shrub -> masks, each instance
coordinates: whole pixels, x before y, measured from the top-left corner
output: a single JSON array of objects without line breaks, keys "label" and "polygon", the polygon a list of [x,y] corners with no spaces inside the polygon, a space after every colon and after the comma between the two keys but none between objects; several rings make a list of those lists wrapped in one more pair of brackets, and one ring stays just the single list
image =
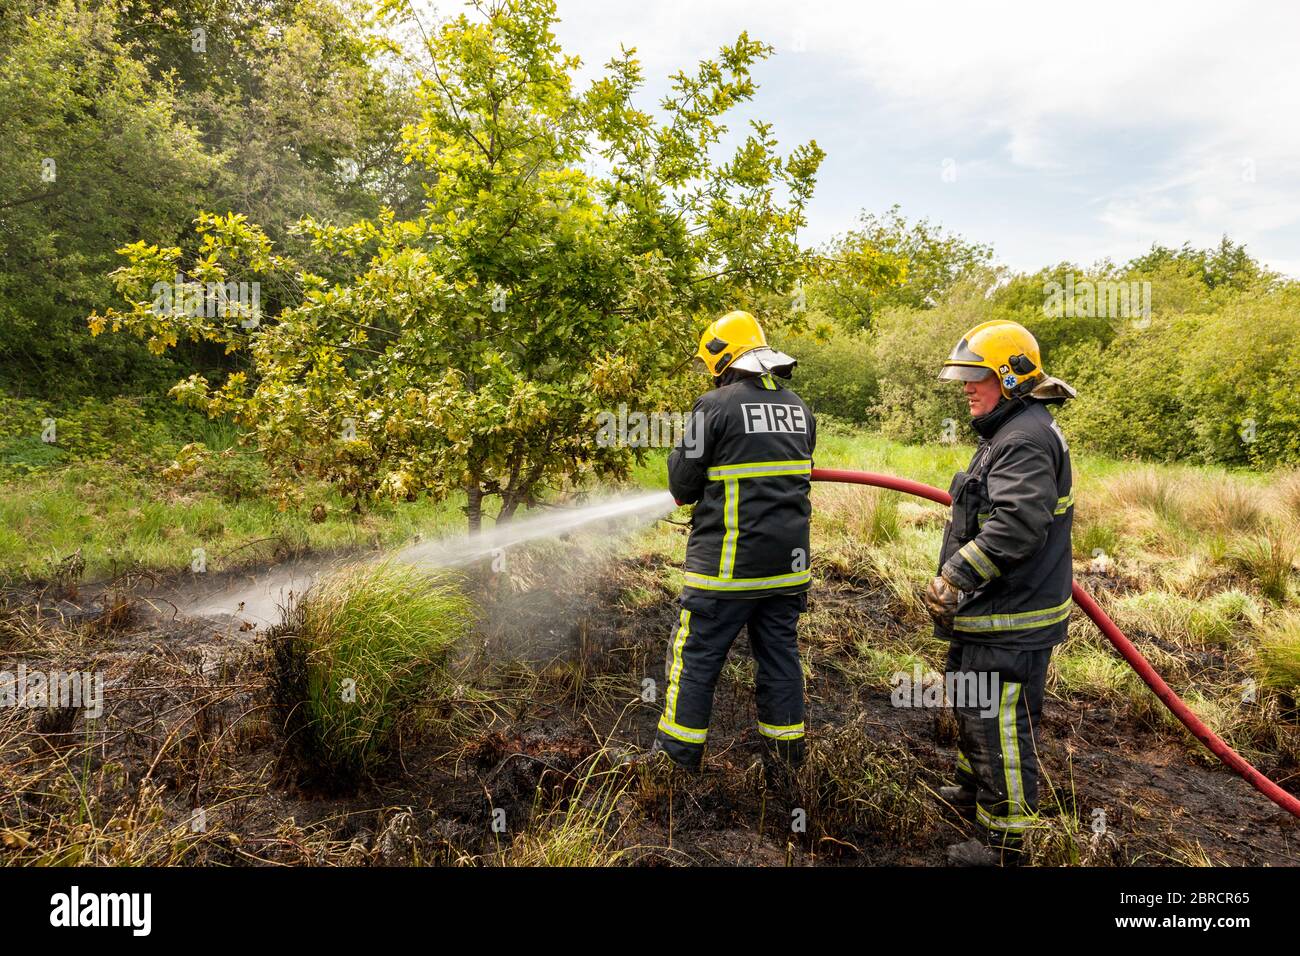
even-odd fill
[{"label": "shrub", "polygon": [[446,690],[446,665],[449,651],[471,626],[471,604],[450,576],[392,563],[353,566],[330,575],[312,587],[275,635],[276,658],[275,698],[294,751],[311,767],[343,780],[373,771],[390,752],[395,732],[416,705],[435,699]]},{"label": "shrub", "polygon": [[1063,424],[1077,441],[1106,454],[1168,461],[1181,460],[1263,467],[1300,461],[1300,406],[1293,385],[1300,373],[1300,288],[1293,285],[1273,291],[1211,296],[1207,306],[1179,313],[1163,308],[1145,329],[1129,322],[1109,344],[1081,347],[1070,355],[1080,395],[1063,413]]},{"label": "shrub", "polygon": [[894,309],[881,313],[877,318],[877,334],[874,342],[875,364],[879,372],[879,398],[875,411],[881,430],[887,437],[911,443],[932,443],[944,436],[946,419],[959,423],[959,431],[969,419],[969,413],[960,388],[954,383],[937,381],[938,371],[954,345],[970,327],[989,317],[989,304],[975,289],[964,287],[953,300],[937,308],[928,310]]},{"label": "shrub", "polygon": [[1195,326],[1190,319],[1153,321],[1149,328],[1125,327],[1107,349],[1091,346],[1074,351],[1071,362],[1078,399],[1066,404],[1060,413],[1063,430],[1077,443],[1116,457],[1171,461],[1187,456],[1194,447],[1194,435],[1184,393],[1177,376],[1187,339],[1195,336]]},{"label": "shrub", "polygon": [[794,356],[799,363],[793,378],[793,388],[818,415],[830,415],[854,423],[870,423],[874,421],[874,409],[880,399],[875,362],[870,339],[862,335],[834,332],[828,338],[788,334],[775,338],[773,345]]},{"label": "shrub", "polygon": [[186,444],[178,453],[175,461],[161,472],[162,477],[173,484],[180,490],[188,492],[205,491],[233,501],[254,497],[263,491],[269,481],[269,474],[259,454],[231,447],[219,452],[211,451],[201,442]]}]

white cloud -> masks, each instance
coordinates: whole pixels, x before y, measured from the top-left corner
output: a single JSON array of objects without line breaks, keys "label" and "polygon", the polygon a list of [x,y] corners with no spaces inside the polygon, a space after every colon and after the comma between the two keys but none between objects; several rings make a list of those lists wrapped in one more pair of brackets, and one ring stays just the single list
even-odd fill
[{"label": "white cloud", "polygon": [[[690,65],[745,29],[823,80],[826,95],[843,101],[842,124],[855,123],[855,105],[866,99],[885,104],[892,127],[879,132],[956,159],[964,167],[997,177],[991,160],[1021,172],[1016,188],[1077,192],[1077,216],[1090,217],[1090,229],[1073,216],[1071,231],[1094,242],[1094,258],[1151,243],[1214,242],[1224,231],[1280,262],[1300,258],[1300,73],[1297,67],[1300,4],[1094,0],[1085,6],[1035,2],[870,4],[845,0],[799,4],[773,0],[559,0],[560,39],[595,67],[617,51],[619,42],[636,46],[651,79]],[[921,208],[909,213],[942,217],[942,210]],[[1006,236],[972,235],[1004,246]],[[868,135],[860,149],[874,149]]]}]

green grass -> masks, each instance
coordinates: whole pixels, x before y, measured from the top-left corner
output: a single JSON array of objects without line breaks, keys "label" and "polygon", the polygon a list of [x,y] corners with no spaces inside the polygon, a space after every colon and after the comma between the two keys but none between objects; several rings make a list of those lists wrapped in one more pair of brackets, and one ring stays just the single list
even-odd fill
[{"label": "green grass", "polygon": [[491,863],[510,867],[607,867],[619,864],[626,851],[618,847],[623,823],[617,811],[620,802],[630,789],[632,778],[617,771],[595,771],[595,761],[590,761],[574,794],[560,806],[543,813],[536,807],[529,829],[518,836]]},{"label": "green grass", "polygon": [[1121,699],[1127,695],[1145,690],[1136,674],[1116,652],[1093,641],[1076,640],[1069,642],[1054,655],[1051,662],[1054,689],[1063,696],[1079,696],[1097,699]]},{"label": "green grass", "polygon": [[345,778],[374,769],[387,754],[396,728],[417,707],[446,695],[446,661],[452,648],[473,624],[472,605],[451,576],[390,563],[354,565],[316,583],[292,615],[277,650],[278,702],[299,748],[315,764]]},{"label": "green grass", "polygon": [[131,566],[166,571],[190,566],[195,547],[206,551],[208,571],[219,570],[225,562],[242,563],[282,545],[320,550],[374,546],[407,541],[419,533],[429,537],[462,524],[458,500],[387,504],[356,517],[326,488],[315,489],[319,500],[330,503],[324,522],[312,522],[309,505],[284,511],[268,496],[230,501],[215,495],[170,496],[166,485],[134,474],[115,464],[100,462],[11,481],[0,488],[0,577],[43,578],[64,557],[81,548],[88,579],[104,578]]},{"label": "green grass", "polygon": [[1272,617],[1259,634],[1259,651],[1256,660],[1256,671],[1260,684],[1267,687],[1284,691],[1294,698],[1300,698],[1300,613],[1289,612]]},{"label": "green grass", "polygon": [[1262,618],[1262,611],[1257,601],[1249,595],[1237,590],[1226,590],[1200,601],[1161,591],[1149,591],[1125,596],[1113,604],[1113,615],[1117,624],[1127,633],[1141,631],[1178,644],[1199,644],[1230,641],[1258,627]]}]

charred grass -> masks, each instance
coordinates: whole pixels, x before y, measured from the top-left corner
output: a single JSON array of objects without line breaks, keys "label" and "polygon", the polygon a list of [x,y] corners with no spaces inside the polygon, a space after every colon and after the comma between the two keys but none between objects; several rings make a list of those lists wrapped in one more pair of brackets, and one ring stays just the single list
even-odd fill
[{"label": "charred grass", "polygon": [[[578,575],[556,550],[515,561],[509,575],[477,571],[463,585],[478,609],[476,625],[432,671],[417,670],[375,760],[322,772],[319,754],[297,747],[285,700],[311,697],[280,684],[276,634],[246,633],[160,611],[143,579],[69,596],[13,591],[0,602],[0,667],[97,670],[105,676],[105,710],[95,721],[70,708],[6,708],[0,726],[0,858],[10,864],[427,865],[943,865],[945,846],[970,837],[968,824],[935,796],[954,763],[955,725],[946,710],[894,706],[891,695],[895,674],[941,670],[945,646],[930,635],[915,592],[929,573],[943,512],[921,506],[864,504],[848,495],[819,501],[819,576],[801,630],[808,690],[809,755],[799,774],[774,780],[764,768],[755,725],[752,660],[743,634],[718,685],[704,773],[687,775],[664,760],[645,760],[665,689],[663,655],[674,619],[681,532],[663,527],[647,533],[637,549]],[[1040,736],[1043,824],[1029,839],[1031,865],[1282,864],[1295,860],[1296,822],[1202,753],[1092,628],[1080,618],[1054,660]],[[1300,767],[1295,614],[1224,556],[1162,555],[1159,569],[1134,546],[1099,572],[1081,555],[1079,573],[1176,689],[1259,768],[1290,787]],[[1128,494],[1146,513],[1113,509],[1107,520],[1120,541],[1134,541],[1138,528],[1178,519],[1178,496],[1143,484]],[[1236,534],[1264,534],[1241,502],[1221,506]]]}]

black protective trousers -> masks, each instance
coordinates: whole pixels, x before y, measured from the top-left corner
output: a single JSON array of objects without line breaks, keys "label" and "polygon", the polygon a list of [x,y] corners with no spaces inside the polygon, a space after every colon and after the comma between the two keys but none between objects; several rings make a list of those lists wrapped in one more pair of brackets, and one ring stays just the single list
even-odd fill
[{"label": "black protective trousers", "polygon": [[1019,848],[1025,831],[1036,824],[1039,768],[1036,734],[1039,725],[1051,648],[1026,650],[955,641],[950,644],[946,667],[947,686],[955,691],[954,708],[959,727],[959,745],[957,755],[957,784],[974,795],[977,827],[989,845],[1010,849]]},{"label": "black protective trousers", "polygon": [[686,593],[681,596],[679,617],[668,646],[666,661],[667,690],[656,736],[658,745],[683,767],[699,770],[708,733],[716,683],[732,644],[743,628],[747,628],[751,650],[756,663],[755,698],[759,734],[765,748],[765,758],[775,758],[797,767],[804,757],[804,683],[797,643],[797,618],[807,607],[807,592],[745,599],[721,599]]}]

